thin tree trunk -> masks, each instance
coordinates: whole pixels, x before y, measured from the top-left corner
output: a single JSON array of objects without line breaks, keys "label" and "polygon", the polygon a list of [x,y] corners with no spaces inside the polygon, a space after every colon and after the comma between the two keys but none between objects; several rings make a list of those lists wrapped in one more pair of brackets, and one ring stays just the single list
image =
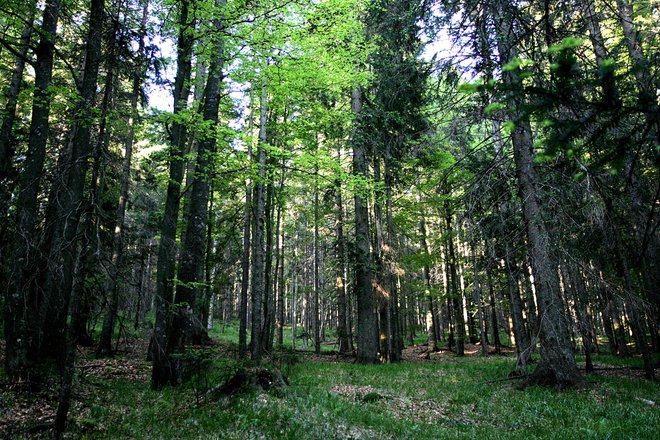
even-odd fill
[{"label": "thin tree trunk", "polygon": [[312,322],[313,326],[315,347],[315,353],[320,355],[321,347],[321,340],[320,321],[321,319],[319,298],[320,290],[319,269],[320,263],[319,240],[319,199],[318,176],[318,164],[316,168],[314,188],[314,225],[313,248],[313,267],[314,293],[313,316]]},{"label": "thin tree trunk", "polygon": [[[34,22],[34,13],[31,14],[25,25],[19,41],[20,50],[15,59],[14,66],[8,86],[4,96],[5,102],[4,110],[0,114],[1,123],[0,130],[0,260],[5,261],[6,249],[9,240],[9,232],[5,229],[10,199],[15,176],[15,171],[12,163],[15,153],[15,140],[13,134],[13,129],[16,116],[19,95],[21,88]],[[0,283],[4,283],[4,269],[0,274]]]},{"label": "thin tree trunk", "polygon": [[[428,261],[425,261],[423,270],[424,274],[425,288],[426,314],[426,320],[428,347],[429,351],[437,352],[439,349],[437,341],[435,325],[435,309],[433,299],[431,292],[431,286],[430,265]],[[426,259],[430,258],[430,250],[427,239],[427,234],[425,218],[422,215],[420,222],[421,246],[423,252]]]},{"label": "thin tree trunk", "polygon": [[115,229],[113,239],[111,263],[111,292],[104,318],[103,325],[96,353],[97,358],[112,355],[112,338],[114,331],[114,323],[117,314],[119,298],[119,285],[118,274],[123,261],[124,239],[125,232],[124,228],[126,209],[129,193],[132,156],[135,133],[134,125],[138,115],[138,100],[143,77],[145,72],[144,57],[146,26],[148,18],[148,1],[144,1],[140,30],[140,37],[138,51],[140,66],[134,73],[130,100],[131,112],[127,121],[127,132],[124,142],[124,157],[122,165],[122,171],[120,189],[120,196],[115,215]]},{"label": "thin tree trunk", "polygon": [[[334,182],[335,188],[335,221],[336,243],[335,249],[337,262],[335,286],[336,290],[338,310],[338,319],[337,334],[339,342],[339,350],[342,354],[350,351],[349,332],[347,328],[348,319],[347,315],[346,294],[346,284],[344,276],[345,269],[344,216],[343,207],[341,178],[337,177]],[[341,167],[341,147],[337,146],[337,161]]]},{"label": "thin tree trunk", "polygon": [[[248,292],[250,280],[250,256],[251,242],[250,237],[252,213],[252,188],[253,184],[250,178],[248,177],[245,184],[246,187],[244,225],[243,230],[243,251],[241,259],[241,268],[242,272],[239,311],[239,357],[244,358],[247,348],[247,323],[248,301]],[[247,150],[247,160],[250,165],[253,159],[252,154],[252,143],[248,141]],[[251,132],[253,124],[254,112],[252,109],[248,123],[248,132]]]},{"label": "thin tree trunk", "polygon": [[469,216],[468,220],[468,224],[470,235],[470,241],[473,269],[473,278],[475,297],[477,312],[477,319],[479,323],[480,335],[481,355],[488,355],[487,328],[483,305],[481,286],[479,279],[479,270],[476,245],[476,239],[472,220]]},{"label": "thin tree trunk", "polygon": [[263,353],[261,343],[263,327],[263,302],[265,294],[265,274],[264,270],[265,256],[265,239],[264,234],[265,214],[265,194],[266,166],[266,156],[265,145],[267,141],[267,135],[266,131],[267,121],[268,100],[266,83],[264,83],[261,90],[260,105],[260,122],[259,143],[257,155],[258,159],[258,180],[255,185],[252,233],[252,319],[250,347],[252,360],[259,361]]},{"label": "thin tree trunk", "polygon": [[446,214],[445,219],[447,238],[447,255],[450,281],[450,296],[454,313],[454,323],[456,335],[456,353],[459,357],[464,355],[465,339],[465,328],[464,313],[462,297],[462,293],[458,287],[457,262],[454,244],[454,236],[452,224],[452,218],[449,203],[445,203]]},{"label": "thin tree trunk", "polygon": [[[278,275],[277,314],[276,326],[277,332],[277,347],[281,350],[283,346],[283,340],[285,316],[285,297],[285,289],[284,266],[284,218],[285,214],[284,207],[280,206],[278,216],[278,245],[279,253]],[[282,178],[280,186],[281,190],[284,182],[284,173],[282,173]]]}]

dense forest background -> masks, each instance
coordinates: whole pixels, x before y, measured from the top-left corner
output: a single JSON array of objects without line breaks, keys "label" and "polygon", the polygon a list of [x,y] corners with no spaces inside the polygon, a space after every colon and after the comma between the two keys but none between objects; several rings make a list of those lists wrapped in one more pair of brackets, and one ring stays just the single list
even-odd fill
[{"label": "dense forest background", "polygon": [[258,362],[288,350],[334,350],[364,364],[400,362],[404,347],[425,342],[428,354],[444,349],[463,357],[468,344],[487,356],[514,346],[520,386],[585,387],[585,376],[574,355],[584,356],[586,372],[593,371],[592,354],[641,355],[645,377],[655,379],[654,355],[660,351],[660,206],[659,9],[656,0],[574,0],[557,2],[488,0],[442,1],[420,0],[4,0],[0,6],[0,275],[6,385],[28,394],[59,377],[54,436],[63,434],[74,385],[77,347],[92,347],[97,358],[113,357],[127,335],[142,331],[150,343],[142,354],[151,362],[151,386],[156,389],[185,382],[199,357],[192,348],[211,343],[209,329],[237,326],[238,357]]}]

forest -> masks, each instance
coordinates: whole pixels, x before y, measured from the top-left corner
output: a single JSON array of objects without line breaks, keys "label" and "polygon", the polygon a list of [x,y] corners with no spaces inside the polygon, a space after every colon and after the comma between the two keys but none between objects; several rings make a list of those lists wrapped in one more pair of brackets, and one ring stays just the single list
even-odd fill
[{"label": "forest", "polygon": [[6,438],[231,438],[241,439],[656,438],[660,429],[660,95],[660,2],[651,0],[4,0],[0,1],[0,223],[0,436]]}]

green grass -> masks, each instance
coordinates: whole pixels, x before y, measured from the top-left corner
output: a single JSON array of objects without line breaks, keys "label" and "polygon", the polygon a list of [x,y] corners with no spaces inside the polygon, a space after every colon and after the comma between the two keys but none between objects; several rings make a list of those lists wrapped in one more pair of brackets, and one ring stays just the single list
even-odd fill
[{"label": "green grass", "polygon": [[[201,383],[196,379],[183,386],[156,391],[150,390],[145,382],[117,379],[94,383],[95,389],[72,415],[77,422],[71,432],[75,438],[211,438],[244,439],[254,438],[313,439],[349,438],[445,439],[498,438],[529,439],[542,438],[581,439],[653,439],[660,431],[660,384],[630,377],[616,377],[593,374],[587,377],[589,385],[586,389],[562,391],[537,387],[522,391],[515,389],[506,378],[514,365],[514,358],[502,356],[457,358],[452,355],[440,355],[443,361],[376,365],[303,361],[283,367],[291,383],[282,396],[245,394],[236,398],[227,406],[200,398],[195,388]],[[222,383],[239,365],[231,359],[217,358],[203,378],[211,385]],[[233,342],[238,330],[231,326],[222,334],[215,330],[211,334]],[[611,365],[617,359],[595,355],[595,362]]]}]

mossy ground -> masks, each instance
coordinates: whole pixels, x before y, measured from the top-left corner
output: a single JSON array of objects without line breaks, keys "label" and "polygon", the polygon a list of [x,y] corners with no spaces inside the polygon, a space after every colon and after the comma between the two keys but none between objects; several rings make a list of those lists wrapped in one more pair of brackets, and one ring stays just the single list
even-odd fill
[{"label": "mossy ground", "polygon": [[[80,360],[69,432],[69,438],[136,438],[311,439],[378,438],[409,439],[472,438],[655,439],[660,431],[660,384],[644,380],[637,370],[622,369],[642,363],[637,357],[622,360],[605,356],[595,356],[596,365],[602,368],[617,364],[615,369],[601,370],[589,375],[587,389],[562,391],[538,387],[518,391],[507,377],[515,365],[512,356],[487,356],[471,355],[459,358],[445,352],[424,360],[415,355],[408,357],[419,360],[387,365],[357,365],[329,353],[319,356],[289,351],[272,362],[288,376],[291,385],[281,394],[244,394],[227,401],[209,400],[204,393],[205,389],[221,383],[244,365],[234,360],[235,327],[230,327],[224,334],[212,333],[221,341],[197,355],[213,359],[208,369],[194,375],[190,382],[179,387],[153,391],[148,387],[149,365],[141,356],[142,342],[135,343],[133,350],[114,360],[98,361],[83,356]],[[9,409],[0,422],[19,405],[23,410],[42,411],[8,436],[19,438],[47,436],[46,425],[52,406],[47,394],[11,401],[13,392],[4,390],[0,406]],[[11,428],[0,424],[7,435]]]}]

